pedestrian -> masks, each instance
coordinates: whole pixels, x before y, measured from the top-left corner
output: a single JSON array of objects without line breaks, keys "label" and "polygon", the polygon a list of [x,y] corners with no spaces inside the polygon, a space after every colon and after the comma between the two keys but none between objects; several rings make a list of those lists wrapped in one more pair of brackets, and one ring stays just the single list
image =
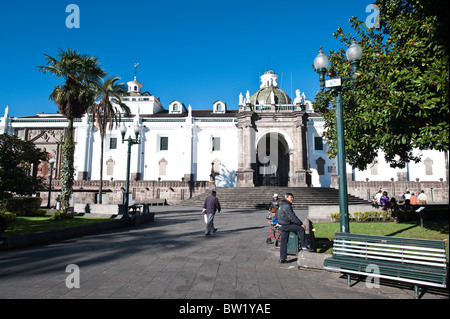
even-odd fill
[{"label": "pedestrian", "polygon": [[413,205],[418,205],[418,200],[416,196],[415,197],[415,193],[411,193],[410,200],[410,204]]},{"label": "pedestrian", "polygon": [[269,211],[271,211],[273,207],[274,208],[278,209],[281,202],[279,198],[278,194],[275,194],[274,193],[273,198],[271,202],[269,207]]},{"label": "pedestrian", "polygon": [[269,211],[267,217],[268,220],[272,219],[272,213],[276,212],[278,209],[281,202],[279,199],[278,194],[274,194],[273,197],[273,198],[269,205]]},{"label": "pedestrian", "polygon": [[389,198],[387,193],[388,192],[384,191],[380,199],[381,206],[383,206],[385,208],[390,206]]},{"label": "pedestrian", "polygon": [[292,204],[294,200],[294,197],[292,193],[287,193],[285,196],[285,200],[282,201],[279,209],[276,214],[276,218],[280,226],[279,228],[281,232],[280,257],[280,263],[287,263],[287,244],[290,232],[294,232],[298,234],[301,250],[312,251],[306,247],[306,235],[305,233],[306,227],[303,223],[295,214],[292,208]]},{"label": "pedestrian", "polygon": [[403,199],[406,200],[410,200],[411,195],[409,190],[408,189],[404,195],[403,194]]},{"label": "pedestrian", "polygon": [[427,203],[427,196],[424,191],[423,189],[420,194],[419,194],[417,198],[419,206],[420,205],[426,205]]},{"label": "pedestrian", "polygon": [[381,204],[380,200],[382,196],[382,190],[380,189],[376,195],[376,201],[378,206],[382,205]]},{"label": "pedestrian", "polygon": [[390,200],[390,207],[388,207],[392,210],[390,211],[397,211],[398,209],[398,204],[396,200],[396,198],[392,197]]},{"label": "pedestrian", "polygon": [[216,212],[220,213],[221,209],[221,207],[218,199],[216,196],[216,191],[212,191],[211,195],[206,198],[203,208],[204,208],[204,212],[207,216],[207,221],[206,225],[205,236],[209,236],[211,232],[214,233],[218,230],[214,226],[214,217]]}]

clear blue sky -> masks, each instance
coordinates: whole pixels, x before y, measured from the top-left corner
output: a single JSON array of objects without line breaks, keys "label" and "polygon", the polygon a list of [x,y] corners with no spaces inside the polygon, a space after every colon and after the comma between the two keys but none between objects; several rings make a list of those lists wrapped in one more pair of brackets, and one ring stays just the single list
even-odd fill
[{"label": "clear blue sky", "polygon": [[[44,53],[55,57],[59,48],[71,48],[90,55],[97,56],[108,75],[120,76],[124,83],[134,78],[134,62],[139,61],[138,80],[144,84],[144,90],[160,98],[164,107],[168,108],[168,103],[176,99],[196,109],[210,109],[216,100],[224,100],[230,109],[237,109],[239,93],[248,90],[253,93],[259,89],[259,76],[270,68],[278,74],[282,89],[291,96],[291,71],[293,92],[298,89],[305,93],[307,98],[313,100],[319,87],[318,77],[311,67],[321,45],[325,51],[340,49],[341,43],[332,36],[339,26],[350,32],[348,20],[355,15],[363,22],[369,14],[364,11],[371,0],[329,1],[279,0],[275,1],[231,0],[182,0],[111,1],[81,0],[28,0],[24,1],[2,1],[0,8],[0,117],[8,104],[11,116],[27,116],[41,112],[52,113],[57,111],[56,105],[47,99],[53,88],[61,82],[53,76],[40,73],[36,67],[45,64]],[[78,5],[80,12],[80,29],[70,29],[66,27],[66,7],[72,3]]]}]

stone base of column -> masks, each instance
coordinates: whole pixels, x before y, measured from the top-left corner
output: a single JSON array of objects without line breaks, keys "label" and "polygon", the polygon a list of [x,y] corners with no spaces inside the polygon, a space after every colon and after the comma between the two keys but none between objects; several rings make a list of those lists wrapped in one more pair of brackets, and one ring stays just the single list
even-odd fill
[{"label": "stone base of column", "polygon": [[311,183],[311,172],[306,170],[299,170],[294,173],[294,176],[293,180],[289,181],[289,187],[309,187]]},{"label": "stone base of column", "polygon": [[253,179],[254,174],[254,170],[252,169],[245,169],[236,172],[237,176],[237,183],[236,187],[255,187]]},{"label": "stone base of column", "polygon": [[81,181],[87,181],[89,176],[88,172],[84,171],[78,171],[78,180]]},{"label": "stone base of column", "polygon": [[142,174],[140,173],[131,173],[130,176],[130,180],[133,181],[138,181],[142,179]]}]

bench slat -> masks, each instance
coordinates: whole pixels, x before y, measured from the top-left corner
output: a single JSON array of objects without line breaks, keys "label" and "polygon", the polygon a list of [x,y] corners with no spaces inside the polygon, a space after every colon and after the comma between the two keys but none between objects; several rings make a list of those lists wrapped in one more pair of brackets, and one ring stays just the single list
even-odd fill
[{"label": "bench slat", "polygon": [[365,246],[351,246],[346,245],[336,244],[334,247],[334,251],[337,252],[341,250],[349,251],[362,252],[366,252],[370,254],[375,254],[379,253],[381,255],[385,252],[389,252],[394,253],[388,255],[397,256],[405,256],[405,258],[411,258],[428,260],[432,260],[439,261],[445,263],[446,261],[445,252],[439,253],[440,254],[434,253],[425,253],[413,251],[406,251],[390,249],[377,248],[373,248]]},{"label": "bench slat", "polygon": [[[343,243],[339,242],[335,243],[333,247],[347,247],[359,249],[378,251],[402,252],[405,254],[413,254],[423,256],[437,256],[440,258],[445,257],[445,250],[441,249],[434,251],[427,252],[422,250],[418,251],[414,249],[410,249],[407,245],[403,248],[398,248],[390,246],[385,246],[381,247],[377,246],[375,247],[371,245],[363,245],[365,244],[357,245],[351,244],[347,242]],[[395,248],[397,249],[390,249]]]},{"label": "bench slat", "polygon": [[334,241],[335,243],[356,244],[372,246],[377,247],[387,247],[403,249],[408,249],[412,250],[412,249],[420,251],[440,252],[445,251],[445,246],[441,248],[429,248],[421,246],[401,245],[387,244],[385,243],[381,244],[368,242],[347,240],[335,239]]},{"label": "bench slat", "polygon": [[396,262],[399,264],[407,263],[410,264],[425,265],[438,267],[442,267],[442,263],[434,263],[422,261],[417,261],[404,259],[400,260],[397,258],[382,257],[376,256],[366,256],[354,253],[347,253],[343,252],[345,253],[339,253],[339,255],[352,256],[357,257],[363,259],[367,259],[367,258],[380,260],[384,260]]},{"label": "bench slat", "polygon": [[412,245],[422,247],[434,248],[445,249],[445,243],[439,240],[417,239],[399,237],[379,236],[368,235],[347,233],[335,233],[335,240],[341,239],[356,240],[367,242],[379,243],[384,244],[389,244]]},{"label": "bench slat", "polygon": [[353,252],[360,255],[365,256],[365,255],[370,256],[376,255],[383,256],[387,256],[394,257],[398,258],[398,261],[401,262],[406,259],[411,259],[427,261],[434,261],[442,264],[445,268],[446,264],[446,260],[445,253],[438,254],[420,253],[415,252],[411,251],[407,251],[373,248],[368,247],[356,246],[342,245],[338,244],[334,246],[333,251],[335,254],[339,254],[341,252]]}]

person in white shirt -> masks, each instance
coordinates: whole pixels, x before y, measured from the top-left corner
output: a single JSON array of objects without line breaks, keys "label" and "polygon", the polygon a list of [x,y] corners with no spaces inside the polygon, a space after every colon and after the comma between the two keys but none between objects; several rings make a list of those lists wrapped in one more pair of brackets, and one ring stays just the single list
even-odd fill
[{"label": "person in white shirt", "polygon": [[424,190],[422,190],[420,194],[417,197],[417,198],[419,205],[426,205],[427,201],[427,196],[424,192]]}]

